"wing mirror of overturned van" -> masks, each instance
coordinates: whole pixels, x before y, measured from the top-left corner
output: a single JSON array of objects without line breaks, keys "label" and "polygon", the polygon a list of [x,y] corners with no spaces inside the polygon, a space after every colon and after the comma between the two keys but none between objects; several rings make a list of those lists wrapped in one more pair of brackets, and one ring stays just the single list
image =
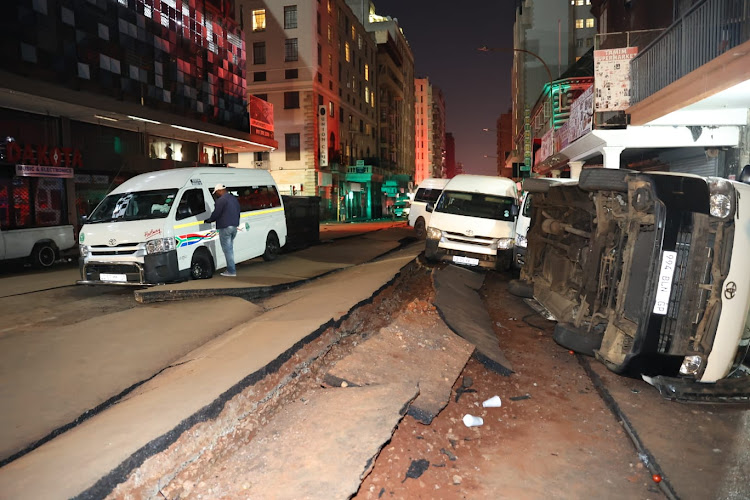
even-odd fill
[{"label": "wing mirror of overturned van", "polygon": [[427,203],[426,208],[425,208],[427,212],[431,213],[434,211],[434,207],[433,203]]},{"label": "wing mirror of overturned van", "polygon": [[743,183],[748,184],[750,184],[750,164],[744,166],[739,176],[738,180]]}]

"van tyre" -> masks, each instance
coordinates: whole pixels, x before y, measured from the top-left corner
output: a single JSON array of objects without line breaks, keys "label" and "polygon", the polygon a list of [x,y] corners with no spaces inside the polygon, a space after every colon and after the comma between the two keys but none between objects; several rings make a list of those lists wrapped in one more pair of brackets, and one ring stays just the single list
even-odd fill
[{"label": "van tyre", "polygon": [[268,234],[266,242],[265,250],[262,256],[264,261],[270,261],[275,260],[278,255],[280,250],[280,246],[278,238],[275,232],[272,232]]},{"label": "van tyre", "polygon": [[508,290],[512,295],[523,298],[533,298],[533,284],[525,280],[514,279],[508,282]]},{"label": "van tyre", "polygon": [[51,242],[46,242],[44,243],[37,243],[34,247],[31,254],[31,262],[34,267],[39,268],[47,268],[52,266],[57,259],[58,254],[56,246]]},{"label": "van tyre", "polygon": [[213,267],[213,263],[208,252],[202,249],[199,249],[194,253],[191,261],[190,274],[191,279],[210,279],[213,275],[214,270]]},{"label": "van tyre", "polygon": [[602,333],[590,332],[585,329],[576,327],[568,323],[558,323],[554,329],[553,337],[554,341],[563,347],[577,353],[594,357],[594,352],[600,348],[603,338]]},{"label": "van tyre", "polygon": [[626,192],[628,189],[627,176],[635,172],[625,169],[589,168],[591,169],[585,169],[581,172],[578,185],[583,191],[599,191],[597,190]]},{"label": "van tyre", "polygon": [[426,226],[425,221],[423,217],[419,217],[416,221],[414,226],[415,234],[418,239],[426,239]]}]

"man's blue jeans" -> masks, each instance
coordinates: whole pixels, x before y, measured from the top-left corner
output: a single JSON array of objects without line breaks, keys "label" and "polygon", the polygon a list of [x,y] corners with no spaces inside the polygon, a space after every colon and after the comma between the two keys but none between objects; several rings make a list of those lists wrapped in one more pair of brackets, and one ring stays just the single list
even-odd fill
[{"label": "man's blue jeans", "polygon": [[237,233],[237,227],[233,226],[218,229],[220,243],[227,262],[227,268],[226,272],[230,274],[236,274],[233,246],[233,242]]}]

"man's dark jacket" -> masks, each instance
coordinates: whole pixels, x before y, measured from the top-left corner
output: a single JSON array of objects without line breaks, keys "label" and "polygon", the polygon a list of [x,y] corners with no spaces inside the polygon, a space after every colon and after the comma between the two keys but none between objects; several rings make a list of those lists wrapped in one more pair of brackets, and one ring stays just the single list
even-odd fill
[{"label": "man's dark jacket", "polygon": [[239,226],[240,212],[241,212],[239,202],[233,195],[227,192],[216,201],[216,202],[214,211],[209,218],[204,221],[207,222],[216,222],[217,229],[220,229],[228,227],[235,227]]}]

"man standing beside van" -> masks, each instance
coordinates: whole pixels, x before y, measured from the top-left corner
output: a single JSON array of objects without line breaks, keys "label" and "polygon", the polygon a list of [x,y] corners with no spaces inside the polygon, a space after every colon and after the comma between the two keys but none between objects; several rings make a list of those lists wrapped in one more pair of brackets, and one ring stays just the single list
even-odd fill
[{"label": "man standing beside van", "polygon": [[231,277],[236,277],[236,270],[234,257],[233,244],[237,231],[241,210],[237,198],[228,192],[224,184],[219,183],[214,187],[213,194],[220,196],[216,201],[214,210],[210,217],[204,221],[205,223],[216,222],[220,243],[226,259],[227,265],[226,271],[221,273],[222,276]]}]

